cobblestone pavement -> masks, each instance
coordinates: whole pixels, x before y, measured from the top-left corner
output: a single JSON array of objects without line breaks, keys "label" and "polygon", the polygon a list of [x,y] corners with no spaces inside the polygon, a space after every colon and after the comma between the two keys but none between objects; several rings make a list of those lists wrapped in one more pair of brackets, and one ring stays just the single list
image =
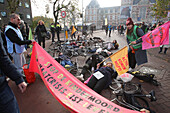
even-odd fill
[{"label": "cobblestone pavement", "polygon": [[[161,86],[155,86],[151,84],[144,82],[139,81],[138,79],[134,78],[133,81],[141,83],[143,88],[144,92],[147,93],[151,90],[155,90],[156,92],[157,101],[155,102],[151,102],[150,105],[152,109],[156,111],[156,113],[168,113],[170,110],[170,69],[169,71],[170,63],[170,50],[168,50],[166,55],[162,54],[158,54],[159,48],[153,48],[155,49],[151,49],[147,50],[148,56],[148,63],[142,66],[139,70],[150,71],[155,74],[156,78],[161,84]],[[14,82],[10,81],[9,83],[15,94],[17,98],[21,112],[22,113],[69,113],[69,111],[62,106],[50,93],[47,89],[40,77],[37,74],[36,78],[36,82],[32,84],[29,85],[26,92],[22,94],[20,93],[18,88],[17,87]],[[122,36],[118,35],[116,31],[113,33],[112,31],[112,36],[110,37],[106,37],[105,32],[101,30],[99,31],[94,31],[94,37],[100,37],[106,41],[111,41],[114,39],[116,39],[120,45],[119,49],[120,49],[127,45],[125,38],[126,37],[122,35]],[[109,99],[110,100],[114,97],[109,89],[107,89],[102,91],[101,95]],[[51,43],[51,40],[46,40],[46,51]],[[87,58],[79,58],[84,60]],[[117,51],[112,51],[113,53]],[[63,36],[63,34],[60,35]]]}]

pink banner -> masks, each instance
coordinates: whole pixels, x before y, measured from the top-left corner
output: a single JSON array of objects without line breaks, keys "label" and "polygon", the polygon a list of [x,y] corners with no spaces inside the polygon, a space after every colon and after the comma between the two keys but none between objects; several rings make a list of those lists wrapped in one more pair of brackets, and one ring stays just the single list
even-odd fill
[{"label": "pink banner", "polygon": [[68,109],[73,112],[80,113],[138,113],[138,111],[135,111],[127,109],[117,105],[98,94],[88,87],[81,82],[71,74],[63,67],[56,61],[42,48],[37,44],[39,43],[34,42],[33,50],[31,58],[30,67],[30,71],[32,72],[36,72],[40,75],[46,86],[53,96],[64,106]]},{"label": "pink banner", "polygon": [[143,50],[146,49],[158,47],[161,45],[165,45],[169,44],[169,33],[170,21],[168,21],[168,22],[160,26],[152,31],[149,32],[143,36],[142,37],[142,42],[143,40],[142,44],[142,48]]}]

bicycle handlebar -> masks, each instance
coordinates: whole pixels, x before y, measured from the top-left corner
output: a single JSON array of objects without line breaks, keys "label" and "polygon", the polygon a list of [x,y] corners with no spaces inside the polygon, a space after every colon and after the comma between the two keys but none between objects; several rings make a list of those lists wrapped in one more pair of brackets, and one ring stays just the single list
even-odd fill
[{"label": "bicycle handlebar", "polygon": [[157,99],[155,95],[155,91],[151,90],[151,92],[149,94],[151,95],[150,100],[152,101],[156,101]]}]

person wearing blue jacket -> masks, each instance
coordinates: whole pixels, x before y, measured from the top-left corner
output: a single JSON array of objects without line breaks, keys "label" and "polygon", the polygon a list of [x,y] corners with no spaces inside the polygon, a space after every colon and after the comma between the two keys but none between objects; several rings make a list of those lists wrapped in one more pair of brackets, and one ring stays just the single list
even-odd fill
[{"label": "person wearing blue jacket", "polygon": [[109,24],[108,26],[109,32],[109,37],[111,37],[111,35],[112,25]]},{"label": "person wearing blue jacket", "polygon": [[18,85],[18,86],[22,93],[26,90],[27,85],[24,80],[21,73],[17,70],[16,66],[12,63],[7,54],[3,46],[2,41],[1,34],[0,37],[0,113],[20,113],[17,101],[12,91],[9,86],[7,81],[6,80],[6,76],[10,78],[11,80],[15,81],[16,85]]}]

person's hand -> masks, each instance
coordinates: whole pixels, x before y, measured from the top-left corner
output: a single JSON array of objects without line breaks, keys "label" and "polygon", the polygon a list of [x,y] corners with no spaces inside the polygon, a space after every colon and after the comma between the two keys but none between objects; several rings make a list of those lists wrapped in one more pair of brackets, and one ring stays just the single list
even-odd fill
[{"label": "person's hand", "polygon": [[27,84],[24,82],[23,82],[18,85],[18,86],[22,93],[26,90]]},{"label": "person's hand", "polygon": [[132,45],[136,44],[136,41],[132,41],[131,43]]},{"label": "person's hand", "polygon": [[99,69],[100,65],[100,63],[97,64],[97,69]]},{"label": "person's hand", "polygon": [[133,48],[134,47],[130,46],[131,50],[133,50]]},{"label": "person's hand", "polygon": [[31,43],[32,45],[34,41],[35,43],[35,40],[34,39],[30,40],[33,42]]},{"label": "person's hand", "polygon": [[150,113],[150,111],[146,109],[141,109],[140,112],[145,113]]}]

